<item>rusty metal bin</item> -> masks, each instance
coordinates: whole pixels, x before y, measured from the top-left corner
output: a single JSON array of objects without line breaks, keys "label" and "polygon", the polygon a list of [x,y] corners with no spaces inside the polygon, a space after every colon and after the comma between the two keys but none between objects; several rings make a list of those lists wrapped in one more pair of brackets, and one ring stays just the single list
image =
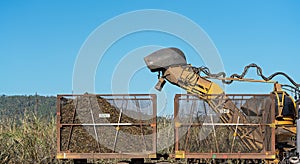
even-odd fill
[{"label": "rusty metal bin", "polygon": [[199,99],[197,95],[181,94],[176,94],[174,101],[174,117],[175,125],[174,129],[175,137],[175,151],[172,156],[176,158],[221,159],[275,159],[275,128],[274,105],[274,100],[271,95],[221,95],[207,95],[207,99]]},{"label": "rusty metal bin", "polygon": [[110,158],[156,158],[156,95],[150,94],[98,94],[100,95],[88,94],[82,95],[57,95],[57,159],[67,159]]}]

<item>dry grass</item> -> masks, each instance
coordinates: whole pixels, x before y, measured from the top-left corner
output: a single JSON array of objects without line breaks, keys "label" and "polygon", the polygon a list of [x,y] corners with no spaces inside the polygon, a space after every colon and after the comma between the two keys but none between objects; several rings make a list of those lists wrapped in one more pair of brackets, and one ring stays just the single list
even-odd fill
[{"label": "dry grass", "polygon": [[0,126],[0,163],[51,163],[55,162],[56,144],[56,134],[55,117],[45,119],[38,117],[32,112],[25,111],[23,118],[9,118],[1,115]]},{"label": "dry grass", "polygon": [[[1,116],[0,121],[0,164],[9,163],[74,163],[71,161],[60,161],[55,158],[56,152],[56,118],[53,116],[48,118],[38,117],[31,111],[25,111],[24,117],[20,118],[16,117],[9,117]],[[169,154],[174,152],[173,142],[174,134],[173,125],[171,121],[173,117],[171,116],[169,117],[161,117],[157,119],[157,144],[158,152],[162,154]],[[115,163],[119,160],[115,159],[110,160],[91,160],[88,162],[99,163]],[[175,161],[169,158],[168,161],[172,163],[175,162],[179,162],[185,163],[185,160],[179,161]],[[197,144],[192,144],[193,146],[197,146]]]},{"label": "dry grass", "polygon": [[[24,117],[9,117],[1,116],[0,121],[0,164],[9,163],[74,163],[70,161],[60,161],[55,159],[56,151],[56,119],[54,116],[47,118],[38,117],[31,111],[24,111]],[[158,119],[158,132],[161,128],[165,133],[159,133],[159,137],[161,140],[170,142],[173,135],[172,125],[171,127],[169,119]],[[166,144],[166,142],[159,142],[159,147],[165,147],[165,149],[161,150],[160,153],[168,154],[173,151],[173,147]],[[102,163],[115,163],[119,160],[94,160],[89,162]]]}]

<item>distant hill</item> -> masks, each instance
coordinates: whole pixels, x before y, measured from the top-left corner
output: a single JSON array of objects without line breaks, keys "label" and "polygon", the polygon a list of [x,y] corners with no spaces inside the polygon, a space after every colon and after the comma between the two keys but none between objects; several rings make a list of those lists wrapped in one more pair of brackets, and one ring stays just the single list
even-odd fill
[{"label": "distant hill", "polygon": [[22,118],[24,114],[25,111],[30,112],[34,112],[37,116],[45,118],[49,118],[55,115],[56,111],[56,97],[52,96],[28,95],[30,96],[23,95],[11,96],[2,95],[1,97],[0,95],[0,119],[5,117],[16,118]]}]

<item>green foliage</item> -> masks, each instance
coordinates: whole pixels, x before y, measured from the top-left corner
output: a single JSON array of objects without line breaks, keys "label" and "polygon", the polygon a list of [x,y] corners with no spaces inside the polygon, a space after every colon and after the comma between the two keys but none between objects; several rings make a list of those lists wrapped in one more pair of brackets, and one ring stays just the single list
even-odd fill
[{"label": "green foliage", "polygon": [[55,116],[56,106],[56,97],[52,96],[41,96],[37,95],[23,96],[7,96],[4,95],[0,96],[0,119],[2,119],[6,117],[10,118],[14,118],[15,120],[19,120],[23,118],[24,116],[25,111],[32,111],[37,117],[41,117],[47,119],[49,119],[53,116]]}]

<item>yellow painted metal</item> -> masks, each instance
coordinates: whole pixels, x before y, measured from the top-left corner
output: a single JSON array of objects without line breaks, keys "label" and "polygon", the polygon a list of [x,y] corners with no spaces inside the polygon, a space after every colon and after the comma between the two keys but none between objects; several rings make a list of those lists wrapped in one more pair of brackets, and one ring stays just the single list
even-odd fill
[{"label": "yellow painted metal", "polygon": [[271,158],[274,159],[276,158],[276,155],[272,155]]},{"label": "yellow painted metal", "polygon": [[157,158],[157,154],[156,153],[152,153],[147,156],[150,158]]},{"label": "yellow painted metal", "polygon": [[57,153],[56,158],[59,159],[66,159],[66,153]]},{"label": "yellow painted metal", "polygon": [[181,126],[181,123],[177,122],[175,122],[175,127],[178,128]]},{"label": "yellow painted metal", "polygon": [[[284,106],[284,102],[285,92],[279,91],[278,92],[277,88],[275,84],[275,90],[277,91],[274,92],[276,96],[278,108],[278,115],[275,117],[282,117],[282,111]],[[282,94],[282,96],[280,100],[279,94]]]},{"label": "yellow painted metal", "polygon": [[278,164],[280,161],[277,159],[273,159],[275,160],[266,160],[265,162],[268,164]]},{"label": "yellow painted metal", "polygon": [[58,159],[63,159],[63,155],[61,154],[57,154],[56,157]]},{"label": "yellow painted metal", "polygon": [[272,128],[275,128],[276,126],[276,124],[274,123],[268,125]]},{"label": "yellow painted metal", "polygon": [[290,118],[283,118],[287,120],[280,120],[282,121],[275,120],[275,125],[294,125],[294,123],[292,119]]},{"label": "yellow painted metal", "polygon": [[297,131],[296,128],[297,130],[296,126],[288,127],[287,126],[283,126],[282,128],[291,132],[295,134],[296,134]]},{"label": "yellow painted metal", "polygon": [[185,151],[175,151],[175,158],[185,158]]},{"label": "yellow painted metal", "polygon": [[[273,93],[275,94],[278,106],[278,115],[275,117],[279,117],[282,119],[277,121],[276,120],[276,124],[282,125],[283,124],[294,124],[294,120],[291,118],[287,117],[283,117],[282,115],[282,111],[284,107],[284,102],[285,96],[288,96],[293,103],[293,105],[296,111],[296,104],[294,100],[290,95],[285,92],[281,90],[281,85],[279,84],[275,84],[274,87],[274,91]],[[279,94],[283,94],[282,95],[280,100]],[[295,111],[293,112],[297,113],[299,112]]]},{"label": "yellow painted metal", "polygon": [[[224,93],[223,89],[217,84],[212,82],[210,87],[207,93],[210,94],[218,94],[216,95],[223,94]],[[216,96],[210,96],[207,98],[211,99],[215,97]]]}]

